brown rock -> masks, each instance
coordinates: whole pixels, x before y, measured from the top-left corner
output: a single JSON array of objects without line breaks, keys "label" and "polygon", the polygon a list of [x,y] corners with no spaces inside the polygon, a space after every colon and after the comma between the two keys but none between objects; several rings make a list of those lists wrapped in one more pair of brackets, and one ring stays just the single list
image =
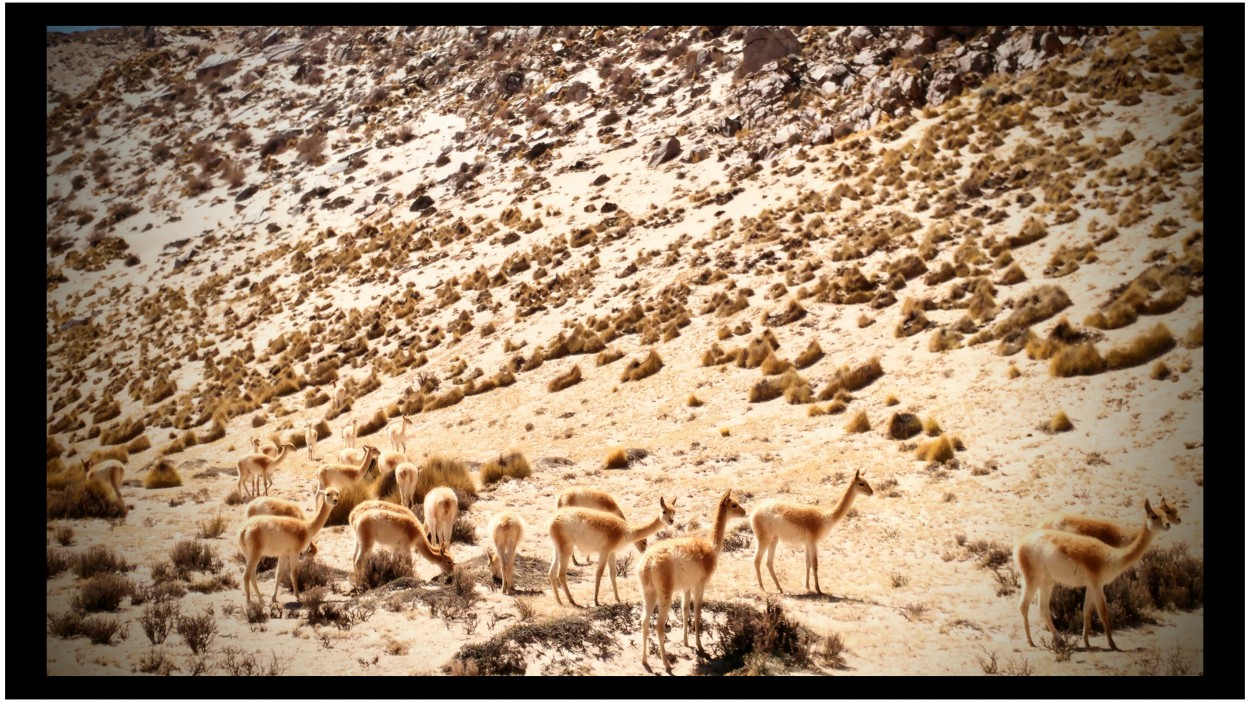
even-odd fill
[{"label": "brown rock", "polygon": [[752,27],[745,31],[743,39],[743,59],[736,72],[736,77],[742,77],[758,70],[771,61],[785,56],[801,53],[801,46],[795,36],[787,29],[779,27]]}]

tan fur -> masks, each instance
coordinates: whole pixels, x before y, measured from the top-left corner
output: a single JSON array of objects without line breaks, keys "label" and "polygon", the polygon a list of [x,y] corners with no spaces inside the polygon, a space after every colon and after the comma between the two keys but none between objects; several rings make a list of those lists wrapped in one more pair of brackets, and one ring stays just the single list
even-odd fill
[{"label": "tan fur", "polygon": [[774,571],[774,557],[778,541],[805,548],[805,588],[810,589],[810,580],[814,578],[817,593],[822,594],[818,575],[817,544],[847,513],[857,495],[870,496],[874,493],[858,469],[837,505],[829,509],[778,500],[766,500],[753,509],[749,517],[749,522],[756,537],[755,570],[760,588],[764,589],[760,568],[761,561],[767,553],[768,569],[779,591],[784,592]]},{"label": "tan fur", "polygon": [[318,436],[318,433],[314,425],[310,424],[305,427],[305,439],[308,452],[308,456],[310,460],[315,458],[314,451]]},{"label": "tan fur", "polygon": [[673,525],[676,505],[667,503],[660,497],[660,514],[646,524],[631,526],[623,519],[607,512],[577,507],[560,509],[550,522],[549,533],[553,547],[553,558],[549,573],[549,578],[556,600],[560,603],[558,586],[562,587],[570,604],[577,606],[570,593],[567,582],[567,570],[574,546],[586,553],[596,552],[600,555],[596,569],[594,603],[598,607],[598,594],[604,567],[608,567],[616,602],[620,602],[616,581],[615,552],[626,545],[651,535],[667,525]]},{"label": "tan fur", "polygon": [[406,453],[406,448],[407,430],[411,423],[408,417],[404,415],[398,424],[392,424],[388,429],[388,434],[392,446],[392,450],[402,453]]},{"label": "tan fur", "polygon": [[107,459],[93,465],[89,459],[83,459],[83,465],[84,471],[89,479],[110,486],[123,510],[128,509],[121,492],[122,483],[125,472],[123,464],[115,459]]},{"label": "tan fur", "polygon": [[266,496],[261,496],[255,498],[248,503],[245,512],[245,519],[255,516],[265,515],[290,517],[302,520],[306,518],[303,511],[297,503],[282,498]]},{"label": "tan fur", "polygon": [[395,466],[396,482],[400,495],[401,503],[410,510],[413,506],[420,472],[420,468],[411,462],[403,462]]},{"label": "tan fur", "polygon": [[683,645],[688,645],[689,614],[693,600],[696,647],[701,652],[701,607],[704,590],[717,565],[728,521],[732,518],[746,518],[746,511],[731,495],[731,490],[726,490],[719,500],[714,515],[712,537],[691,536],[662,540],[651,545],[642,558],[638,570],[644,601],[641,619],[642,664],[649,670],[647,662],[647,643],[651,613],[658,606],[656,629],[659,646],[659,654],[666,670],[671,672],[671,667],[665,654],[666,622],[674,593],[681,592],[683,596]]},{"label": "tan fur", "polygon": [[357,437],[358,425],[357,420],[353,418],[341,429],[341,434],[346,448],[354,448]]},{"label": "tan fur", "polygon": [[279,447],[272,441],[268,439],[264,439],[252,438],[251,441],[254,449],[254,453],[260,453],[273,458],[279,454]]},{"label": "tan fur", "polygon": [[1041,528],[1030,532],[1018,541],[1014,550],[1015,561],[1023,577],[1020,607],[1027,641],[1033,646],[1028,618],[1028,611],[1034,595],[1040,593],[1039,605],[1047,628],[1052,634],[1056,631],[1048,608],[1054,583],[1086,588],[1083,612],[1083,644],[1089,649],[1089,633],[1093,609],[1096,605],[1106,633],[1109,647],[1116,650],[1103,587],[1134,564],[1145,554],[1156,532],[1170,528],[1170,523],[1153,510],[1148,500],[1144,502],[1145,521],[1131,543],[1120,549],[1089,536]]},{"label": "tan fur", "polygon": [[[251,605],[251,592],[255,592],[258,600],[263,599],[256,581],[256,570],[261,558],[265,556],[275,556],[279,558],[278,570],[287,568],[296,599],[299,595],[298,586],[299,554],[309,547],[329,516],[331,510],[338,501],[338,491],[332,489],[317,494],[323,498],[317,513],[311,521],[281,516],[255,516],[248,519],[240,530],[238,539],[240,549],[246,560],[243,586],[247,605]],[[280,579],[275,577],[275,587],[272,601],[276,602]]]},{"label": "tan fur", "polygon": [[[613,496],[605,491],[588,488],[568,488],[559,494],[557,500],[557,510],[568,507],[579,507],[598,510],[614,514],[623,520],[628,521],[622,510]],[[646,539],[642,539],[634,543],[640,554],[645,552]],[[584,565],[577,562],[575,551],[572,557],[572,564],[576,566]]]},{"label": "tan fur", "polygon": [[523,537],[525,529],[525,523],[519,515],[509,511],[496,513],[487,525],[486,532],[491,544],[488,548],[487,553],[492,575],[501,578],[503,592],[507,594],[513,592],[515,557],[519,543]]},{"label": "tan fur", "polygon": [[337,455],[337,462],[340,464],[352,465],[360,463],[363,459],[366,453],[364,447],[343,448]]},{"label": "tan fur", "polygon": [[414,550],[426,560],[439,566],[443,573],[451,573],[455,565],[452,558],[447,554],[434,551],[420,522],[410,510],[402,506],[382,500],[367,500],[357,505],[349,515],[349,523],[355,535],[355,550],[353,556],[353,565],[357,578],[362,576],[366,557],[376,545],[400,551]]},{"label": "tan fur", "polygon": [[386,451],[381,451],[378,458],[378,466],[380,475],[385,475],[396,469],[398,465],[408,461],[407,457],[401,452],[397,451],[388,450]]},{"label": "tan fur", "polygon": [[[289,443],[284,443],[276,457],[271,457],[261,453],[254,453],[244,457],[237,462],[238,476],[238,490],[252,496],[258,495],[260,491],[259,482],[263,480],[265,495],[272,483],[271,472],[288,456],[288,450],[293,452],[295,447]],[[252,489],[249,493],[246,489],[246,478],[252,478]]]},{"label": "tan fur", "polygon": [[334,404],[334,408],[337,410],[342,408],[346,401],[346,389],[341,383],[341,381],[336,380],[334,384],[332,397]]},{"label": "tan fur", "polygon": [[[1068,513],[1052,513],[1037,525],[1036,529],[1050,529],[1069,532],[1095,538],[1109,545],[1122,548],[1130,544],[1137,537],[1137,531],[1124,528],[1109,520]],[[1170,524],[1179,524],[1181,520],[1177,509],[1162,497],[1158,512]]]},{"label": "tan fur", "polygon": [[444,486],[439,486],[429,491],[425,496],[423,506],[423,514],[426,532],[433,537],[432,543],[436,544],[441,552],[445,553],[451,544],[452,528],[458,513],[458,500],[453,490]]},{"label": "tan fur", "polygon": [[341,490],[358,481],[367,472],[371,460],[378,455],[378,450],[372,446],[364,446],[364,457],[358,465],[338,464],[320,467],[316,471],[317,489],[323,491],[331,487]]}]

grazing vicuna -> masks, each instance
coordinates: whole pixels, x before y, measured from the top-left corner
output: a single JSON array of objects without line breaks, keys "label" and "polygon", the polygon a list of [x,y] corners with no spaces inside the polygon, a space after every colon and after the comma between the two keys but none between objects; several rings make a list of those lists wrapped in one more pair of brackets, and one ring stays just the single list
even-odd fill
[{"label": "grazing vicuna", "polygon": [[1083,612],[1083,640],[1086,648],[1090,648],[1089,635],[1093,607],[1097,607],[1111,649],[1116,649],[1103,587],[1133,565],[1145,554],[1157,532],[1170,529],[1170,524],[1145,500],[1144,505],[1145,521],[1132,542],[1123,547],[1114,547],[1095,538],[1063,531],[1040,529],[1029,532],[1015,546],[1014,557],[1023,579],[1020,606],[1027,642],[1033,647],[1028,617],[1028,612],[1034,595],[1040,593],[1039,605],[1047,628],[1053,636],[1055,629],[1050,613],[1049,605],[1054,583],[1086,588]]},{"label": "grazing vicuna", "polygon": [[[605,491],[589,488],[579,488],[567,488],[559,494],[557,500],[557,510],[569,507],[579,507],[599,510],[613,514],[623,520],[628,521],[614,497]],[[640,554],[645,552],[646,539],[641,539],[634,543]],[[581,566],[583,564],[577,563],[575,551],[571,556],[573,565]]]},{"label": "grazing vicuna", "polygon": [[525,523],[519,515],[509,511],[496,513],[487,525],[486,534],[491,543],[487,551],[490,568],[493,576],[501,579],[503,592],[507,594],[512,592],[515,584],[514,577],[515,559],[519,543],[523,537],[525,529]]},{"label": "grazing vicuna", "polygon": [[[252,496],[258,495],[260,491],[259,482],[263,480],[266,495],[271,484],[271,472],[288,456],[288,451],[292,452],[296,449],[293,444],[284,443],[277,456],[271,457],[261,453],[254,453],[242,458],[237,462],[239,491]],[[252,480],[252,489],[249,493],[246,489],[246,480],[249,476]]]},{"label": "grazing vicuna", "polygon": [[[239,531],[239,545],[246,561],[243,586],[247,605],[251,605],[251,594],[254,590],[259,601],[263,599],[256,580],[256,572],[260,559],[265,556],[275,556],[279,559],[278,572],[287,567],[295,597],[299,597],[298,584],[299,554],[309,548],[317,534],[324,525],[332,509],[338,502],[338,491],[331,489],[317,494],[323,498],[317,513],[311,521],[279,516],[256,516],[248,519]],[[280,580],[275,576],[275,588],[272,601],[276,602]]]},{"label": "grazing vicuna", "polygon": [[778,540],[791,545],[805,547],[805,588],[810,588],[810,581],[814,578],[817,594],[822,594],[818,575],[817,544],[847,513],[857,495],[872,496],[873,490],[857,470],[851,482],[837,504],[829,509],[772,499],[764,501],[753,509],[748,519],[756,539],[755,570],[760,588],[764,589],[760,568],[761,559],[767,554],[768,569],[779,591],[783,592],[774,569],[774,558]]},{"label": "grazing vicuna", "polygon": [[125,473],[123,464],[115,459],[107,459],[93,465],[91,459],[82,459],[83,469],[89,480],[94,480],[100,483],[108,485],[112,488],[115,497],[125,512],[127,507],[121,492],[122,483]]},{"label": "grazing vicuna", "polygon": [[432,538],[431,543],[435,543],[443,554],[451,546],[453,526],[458,514],[458,500],[454,491],[446,486],[440,486],[432,489],[425,495],[423,505],[423,514],[425,530]]},{"label": "grazing vicuna", "polygon": [[420,522],[410,510],[394,503],[378,500],[367,500],[357,505],[349,515],[349,523],[355,535],[355,550],[353,556],[353,566],[358,582],[363,575],[366,557],[375,545],[405,552],[413,549],[426,560],[439,566],[444,573],[451,573],[454,567],[454,562],[450,555],[434,551]]},{"label": "grazing vicuna", "polygon": [[661,496],[659,514],[646,524],[631,525],[619,517],[602,511],[575,507],[559,510],[552,519],[549,528],[553,549],[553,557],[548,576],[556,599],[560,604],[559,587],[562,587],[571,605],[577,606],[568,588],[567,571],[573,548],[578,547],[585,553],[595,552],[599,554],[595,577],[594,605],[598,606],[598,595],[604,568],[609,566],[609,573],[616,601],[620,602],[616,581],[615,552],[623,547],[653,534],[674,521],[675,503],[667,503]]},{"label": "grazing vicuna", "polygon": [[683,593],[683,645],[688,645],[689,612],[693,601],[696,647],[701,652],[701,605],[705,588],[716,568],[728,521],[733,518],[744,518],[747,512],[731,495],[731,490],[727,490],[719,499],[715,510],[711,537],[689,536],[663,540],[652,544],[643,556],[638,571],[644,601],[641,619],[642,664],[649,670],[647,662],[647,642],[651,613],[657,609],[656,631],[659,642],[659,654],[666,670],[672,671],[665,653],[666,621],[674,593]]}]

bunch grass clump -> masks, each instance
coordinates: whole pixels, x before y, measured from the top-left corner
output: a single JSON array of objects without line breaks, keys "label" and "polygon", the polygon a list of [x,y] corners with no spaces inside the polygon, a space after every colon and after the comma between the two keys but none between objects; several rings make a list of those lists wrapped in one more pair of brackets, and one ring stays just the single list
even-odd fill
[{"label": "bunch grass clump", "polygon": [[530,477],[533,471],[530,463],[524,455],[518,452],[511,452],[490,461],[483,465],[479,471],[479,477],[483,485],[491,485],[505,478],[522,479]]},{"label": "bunch grass clump", "polygon": [[662,360],[657,352],[653,348],[642,360],[634,359],[629,362],[621,376],[621,382],[636,381],[644,379],[658,372],[664,365]]},{"label": "bunch grass clump", "polygon": [[575,364],[569,370],[553,379],[547,385],[547,390],[552,393],[561,391],[582,381],[582,374],[579,365]]},{"label": "bunch grass clump", "polygon": [[435,455],[427,459],[419,472],[415,499],[422,502],[426,493],[436,487],[443,486],[449,487],[456,493],[460,509],[466,509],[477,497],[477,487],[464,462],[447,456]]},{"label": "bunch grass clump", "polygon": [[182,481],[181,477],[171,461],[163,459],[158,461],[154,467],[147,472],[142,483],[146,489],[155,489],[182,486]]}]

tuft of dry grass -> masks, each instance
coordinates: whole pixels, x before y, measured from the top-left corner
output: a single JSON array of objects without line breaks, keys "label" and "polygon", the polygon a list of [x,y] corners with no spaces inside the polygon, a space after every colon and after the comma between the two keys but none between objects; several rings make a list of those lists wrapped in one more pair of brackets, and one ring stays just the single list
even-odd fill
[{"label": "tuft of dry grass", "polygon": [[812,339],[804,351],[799,354],[794,363],[795,367],[801,369],[807,368],[821,359],[826,354],[823,350],[816,339]]},{"label": "tuft of dry grass", "polygon": [[610,451],[604,463],[604,469],[623,469],[629,467],[629,462],[626,450],[622,447],[616,447]]},{"label": "tuft of dry grass", "polygon": [[940,426],[936,419],[931,416],[925,419],[923,423],[923,429],[925,434],[931,437],[938,436],[941,432]]},{"label": "tuft of dry grass", "polygon": [[347,525],[351,511],[362,502],[375,498],[371,485],[358,481],[347,486],[339,491],[339,500],[332,508],[324,526]]},{"label": "tuft of dry grass", "polygon": [[931,462],[935,461],[940,463],[948,461],[954,458],[955,447],[950,438],[945,435],[940,435],[935,439],[923,443],[917,448],[916,455],[919,459]]},{"label": "tuft of dry grass", "polygon": [[1203,321],[1200,320],[1186,335],[1185,340],[1185,344],[1187,348],[1198,348],[1203,346]]},{"label": "tuft of dry grass", "polygon": [[198,522],[198,529],[197,538],[204,539],[214,539],[219,537],[226,531],[228,523],[224,516],[219,512],[211,518]]},{"label": "tuft of dry grass", "polygon": [[1050,433],[1058,433],[1072,430],[1074,426],[1064,411],[1060,410],[1047,424],[1047,428]]},{"label": "tuft of dry grass", "polygon": [[902,306],[901,310],[902,318],[895,327],[894,335],[899,338],[911,336],[927,328],[931,324],[924,312],[924,302],[916,298],[907,298]]},{"label": "tuft of dry grass", "polygon": [[1171,369],[1160,359],[1152,368],[1150,374],[1150,378],[1157,380],[1163,380],[1172,376]]},{"label": "tuft of dry grass", "polygon": [[109,519],[125,517],[126,511],[117,500],[111,487],[94,480],[88,481],[84,480],[66,484],[62,490],[53,490],[47,494],[46,506],[48,519],[67,519],[100,518]]},{"label": "tuft of dry grass", "polygon": [[1078,375],[1093,375],[1106,371],[1107,363],[1095,347],[1092,342],[1087,341],[1074,346],[1066,346],[1051,357],[1050,374],[1057,377],[1070,377]]},{"label": "tuft of dry grass", "polygon": [[170,461],[162,459],[144,476],[143,484],[146,489],[153,489],[173,487],[178,487],[182,485],[181,477]]},{"label": "tuft of dry grass", "polygon": [[625,356],[624,352],[614,348],[609,348],[599,353],[596,359],[596,365],[601,366],[609,364]]},{"label": "tuft of dry grass", "polygon": [[903,440],[908,439],[922,432],[923,428],[921,421],[917,416],[911,413],[903,412],[895,412],[891,417],[888,423],[887,430],[887,434],[891,439],[898,440]]},{"label": "tuft of dry grass", "polygon": [[861,410],[852,416],[845,426],[846,433],[861,433],[869,431],[871,427],[866,410]]},{"label": "tuft of dry grass", "polygon": [[766,375],[779,375],[794,368],[793,364],[780,358],[773,353],[770,352],[760,366],[761,371]]},{"label": "tuft of dry grass", "polygon": [[582,376],[580,365],[574,364],[571,369],[551,380],[547,385],[547,390],[552,393],[560,391],[581,382]]},{"label": "tuft of dry grass", "polygon": [[700,407],[704,405],[704,402],[693,393],[687,397],[686,405],[690,407]]},{"label": "tuft of dry grass", "polygon": [[962,344],[963,338],[963,334],[948,327],[944,327],[935,331],[931,337],[929,342],[928,347],[931,352],[937,353],[959,348]]},{"label": "tuft of dry grass", "polygon": [[465,396],[464,392],[459,386],[443,394],[428,398],[425,402],[422,411],[429,412],[457,404],[463,400]]},{"label": "tuft of dry grass", "polygon": [[730,436],[730,429],[726,427],[719,428],[719,432],[722,437],[726,437]]},{"label": "tuft of dry grass", "polygon": [[449,487],[456,493],[460,509],[467,509],[477,497],[477,487],[464,462],[447,456],[435,455],[428,458],[419,471],[416,494],[416,501],[423,501],[426,493],[436,487],[443,486]]},{"label": "tuft of dry grass", "polygon": [[1126,344],[1113,348],[1107,353],[1106,359],[1109,369],[1116,370],[1141,365],[1169,351],[1176,345],[1176,341],[1171,332],[1164,324],[1158,323],[1155,327],[1136,337]]},{"label": "tuft of dry grass", "polygon": [[653,348],[644,359],[634,359],[630,361],[624,370],[621,376],[621,382],[636,381],[641,380],[657,373],[664,365],[662,360],[657,352]]},{"label": "tuft of dry grass", "polygon": [[493,484],[505,478],[522,479],[530,477],[533,471],[531,464],[525,456],[518,452],[511,452],[490,461],[483,465],[479,471],[479,478],[484,486]]}]

